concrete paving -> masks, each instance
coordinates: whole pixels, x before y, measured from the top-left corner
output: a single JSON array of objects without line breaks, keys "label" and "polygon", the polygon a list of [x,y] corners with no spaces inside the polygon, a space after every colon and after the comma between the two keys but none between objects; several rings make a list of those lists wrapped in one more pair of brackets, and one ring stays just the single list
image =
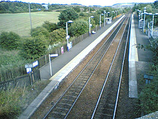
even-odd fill
[{"label": "concrete paving", "polygon": [[53,72],[54,74],[51,78],[49,71],[49,65],[45,65],[47,66],[41,68],[41,73],[44,79],[50,78],[51,81],[46,87],[37,97],[27,108],[20,116],[19,119],[28,119],[35,111],[41,104],[46,98],[49,94],[59,86],[61,81],[73,70],[73,68],[77,66],[92,49],[108,34],[111,30],[123,17],[120,18],[120,19],[114,22],[112,23],[114,24],[107,25],[103,28],[99,30],[98,30],[96,34],[92,35],[76,45],[68,52],[65,53],[56,58],[52,62],[54,69],[53,67]]},{"label": "concrete paving", "polygon": [[138,97],[137,88],[137,84],[136,71],[136,67],[135,62],[138,61],[138,55],[136,45],[136,35],[135,30],[134,17],[132,13],[131,29],[130,32],[131,32],[130,34],[130,38],[129,45],[130,43],[129,48],[129,97],[132,98],[136,98]]},{"label": "concrete paving", "polygon": [[131,34],[129,44],[130,44],[129,47],[129,97],[132,98],[138,98],[137,81],[145,75],[148,71],[151,64],[151,61],[153,54],[152,52],[148,50],[140,49],[136,48],[137,44],[143,45],[145,46],[150,45],[149,39],[147,35],[141,31],[143,30],[141,29],[139,29],[138,26],[138,19],[136,18],[136,14],[133,14],[132,17],[131,30]]}]

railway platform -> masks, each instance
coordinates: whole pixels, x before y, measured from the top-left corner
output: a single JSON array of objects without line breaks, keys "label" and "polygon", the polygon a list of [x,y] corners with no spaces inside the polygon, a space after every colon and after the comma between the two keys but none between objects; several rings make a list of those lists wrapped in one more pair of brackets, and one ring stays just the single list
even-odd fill
[{"label": "railway platform", "polygon": [[140,49],[137,48],[137,44],[143,45],[146,46],[150,44],[148,36],[144,33],[143,34],[142,29],[139,29],[138,26],[138,21],[137,17],[135,13],[132,14],[131,27],[130,33],[129,48],[129,60],[128,58],[129,64],[129,98],[138,98],[138,93],[137,89],[138,84],[137,81],[145,75],[143,74],[146,74],[151,63],[152,56],[152,52],[148,50]]},{"label": "railway platform", "polygon": [[[49,94],[59,86],[61,81],[80,63],[86,56],[87,54],[91,52],[96,45],[113,29],[124,16],[122,16],[122,17],[112,22],[114,23],[107,25],[101,29],[97,31],[97,33],[92,35],[76,45],[68,52],[65,53],[56,58],[52,61],[54,73],[55,73],[50,79],[51,81],[45,88],[37,97],[27,108],[20,116],[19,119],[26,119],[30,117],[36,110],[47,97]],[[46,71],[42,73],[48,73],[49,71],[49,65],[44,69],[42,70]]]}]

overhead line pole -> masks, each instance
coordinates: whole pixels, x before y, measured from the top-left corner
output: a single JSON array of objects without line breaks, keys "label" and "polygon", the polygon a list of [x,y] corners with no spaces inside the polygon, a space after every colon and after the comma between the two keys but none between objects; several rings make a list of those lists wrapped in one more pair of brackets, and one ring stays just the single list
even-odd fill
[{"label": "overhead line pole", "polygon": [[30,6],[30,2],[29,5],[29,12],[30,20],[31,32],[32,34],[32,24],[31,13]]}]

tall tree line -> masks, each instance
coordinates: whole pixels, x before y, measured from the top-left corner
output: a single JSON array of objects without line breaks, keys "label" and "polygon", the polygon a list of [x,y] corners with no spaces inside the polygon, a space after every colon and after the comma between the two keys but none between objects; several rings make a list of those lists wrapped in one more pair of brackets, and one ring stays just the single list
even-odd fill
[{"label": "tall tree line", "polygon": [[[28,3],[20,2],[15,2],[17,1],[13,2],[9,1],[11,2],[0,2],[0,13],[15,13],[28,12],[29,11],[28,7]],[[31,3],[31,10],[33,11],[44,10],[45,8],[40,4],[35,3]]]}]

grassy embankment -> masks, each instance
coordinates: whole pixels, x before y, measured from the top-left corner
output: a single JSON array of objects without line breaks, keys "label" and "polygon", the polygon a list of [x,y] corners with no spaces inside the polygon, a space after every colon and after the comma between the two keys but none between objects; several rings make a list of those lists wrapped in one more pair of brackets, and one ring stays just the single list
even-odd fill
[{"label": "grassy embankment", "polygon": [[[0,91],[0,118],[7,119],[13,119],[17,117],[31,102],[40,92],[48,83],[50,81],[40,81],[42,82],[37,82],[31,86],[22,89],[22,88],[9,89],[6,91]],[[30,24],[30,20],[29,13],[19,13],[17,14],[0,14],[0,33],[4,31],[7,32],[12,31],[16,33],[22,37],[29,37],[30,35],[30,28],[31,30]],[[10,66],[9,67],[14,65],[13,63],[17,64],[16,66],[21,64],[25,62],[25,63],[28,61],[21,60],[21,58],[18,54],[18,50],[8,51],[0,48],[0,69],[6,69],[6,66]],[[34,13],[31,13],[32,20],[32,24],[33,28],[35,28],[42,25],[45,22],[43,21],[48,21],[53,23],[57,23],[58,21],[58,15],[61,13],[57,12],[38,12]]]},{"label": "grassy embankment", "polygon": [[[21,36],[30,36],[30,28],[31,30],[30,23],[30,18],[29,13],[18,13],[16,14],[0,14],[0,34],[3,31],[12,31],[16,33]],[[31,12],[32,26],[34,28],[35,28],[42,25],[45,22],[43,21],[48,21],[53,23],[57,23],[58,21],[58,14],[59,16],[60,12],[33,12],[32,14]]]}]

